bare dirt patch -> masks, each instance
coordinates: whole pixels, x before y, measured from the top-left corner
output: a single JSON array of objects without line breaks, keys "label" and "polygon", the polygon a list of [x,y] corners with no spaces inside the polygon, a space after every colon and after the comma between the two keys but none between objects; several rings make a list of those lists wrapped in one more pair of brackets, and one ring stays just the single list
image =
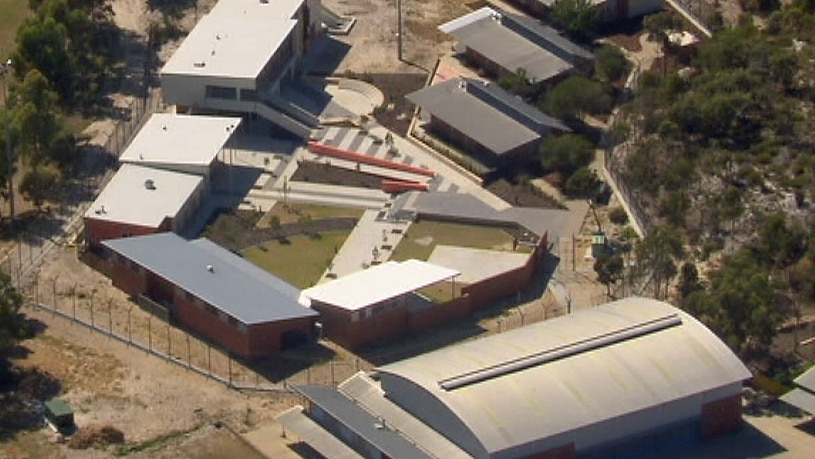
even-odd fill
[{"label": "bare dirt patch", "polygon": [[558,209],[564,209],[564,206],[551,197],[536,188],[527,182],[513,183],[504,178],[500,178],[484,186],[489,191],[498,196],[511,205],[519,207],[532,207]]},{"label": "bare dirt patch", "polygon": [[303,161],[298,164],[297,169],[290,179],[293,181],[297,181],[362,188],[375,189],[381,188],[381,184],[384,177],[358,171],[351,170],[324,163],[318,163],[311,161]]}]

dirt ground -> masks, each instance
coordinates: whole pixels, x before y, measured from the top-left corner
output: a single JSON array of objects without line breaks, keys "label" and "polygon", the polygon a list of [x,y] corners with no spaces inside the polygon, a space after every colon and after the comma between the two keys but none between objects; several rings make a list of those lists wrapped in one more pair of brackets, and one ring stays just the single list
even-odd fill
[{"label": "dirt ground", "polygon": [[[238,391],[184,368],[191,364],[239,384],[278,388],[293,384],[336,384],[359,370],[481,334],[499,332],[565,313],[551,294],[533,290],[512,302],[508,301],[474,319],[367,350],[357,356],[324,342],[249,366],[229,359],[219,350],[178,329],[169,326],[138,308],[104,276],[80,262],[71,248],[58,248],[51,254],[36,276],[38,280],[26,293],[31,298],[98,327],[145,344],[172,359],[161,358],[52,313],[28,308],[25,313],[42,323],[45,330],[24,344],[14,363],[26,368],[39,368],[59,382],[56,392],[74,407],[78,426],[109,425],[124,432],[126,457],[253,458],[254,452],[227,429],[214,427],[214,420],[241,432],[270,423],[273,416],[299,401],[286,391]],[[436,0],[432,2],[403,2],[405,33],[403,62],[396,61],[396,12],[393,0],[325,0],[325,4],[338,13],[355,16],[358,22],[349,36],[340,38],[353,45],[337,72],[351,71],[370,74],[392,100],[402,101],[401,94],[420,88],[438,56],[453,45],[436,31],[436,26],[467,11],[464,0]],[[13,438],[3,441],[0,457],[113,457],[118,451],[70,450],[46,430],[21,430]],[[114,0],[117,23],[142,38],[151,15],[140,0]],[[397,122],[409,122],[410,108],[395,103],[381,118]],[[181,24],[188,30],[214,0],[200,0],[197,11],[190,11]],[[96,123],[92,129],[104,136],[109,122]],[[172,44],[163,49],[161,55],[167,57],[176,45]]]}]

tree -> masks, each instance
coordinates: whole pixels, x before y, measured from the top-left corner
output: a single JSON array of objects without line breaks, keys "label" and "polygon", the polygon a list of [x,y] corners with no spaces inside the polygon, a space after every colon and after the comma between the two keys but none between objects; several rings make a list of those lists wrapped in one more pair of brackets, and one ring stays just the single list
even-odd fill
[{"label": "tree", "polygon": [[606,44],[598,49],[595,54],[595,73],[603,80],[607,82],[613,82],[619,80],[625,75],[629,68],[629,63],[625,56],[617,47]]},{"label": "tree", "polygon": [[582,76],[572,76],[556,85],[545,97],[543,103],[544,111],[558,118],[566,119],[571,118],[579,118],[585,114],[608,113],[611,109],[613,100],[601,83],[592,81]]},{"label": "tree", "polygon": [[556,0],[550,12],[549,19],[559,28],[563,30],[566,34],[575,39],[582,40],[587,39],[594,30],[599,22],[601,18],[602,9],[598,8],[589,0]]},{"label": "tree", "polygon": [[618,255],[608,256],[600,257],[596,259],[593,267],[598,277],[598,281],[607,287],[607,296],[611,298],[611,286],[621,280],[624,266],[622,258]]},{"label": "tree", "polygon": [[807,240],[805,232],[801,228],[788,224],[785,215],[781,213],[777,213],[766,218],[758,232],[758,239],[754,245],[753,252],[757,261],[763,266],[784,269],[794,264],[807,253]]},{"label": "tree", "polygon": [[712,304],[709,308],[712,321],[709,325],[735,350],[746,359],[762,357],[767,353],[778,328],[789,313],[774,306],[774,289],[770,281],[768,272],[756,262],[748,251],[742,251],[725,260],[721,268],[711,273],[710,299]]},{"label": "tree", "polygon": [[0,271],[0,356],[5,355],[8,350],[27,334],[24,326],[23,317],[19,312],[23,302],[23,298],[12,285],[10,277],[6,274]]},{"label": "tree", "polygon": [[680,303],[682,304],[694,293],[701,290],[704,288],[699,278],[698,270],[695,264],[691,261],[687,261],[681,265],[678,289]]},{"label": "tree", "polygon": [[643,27],[648,36],[648,40],[654,42],[658,43],[662,46],[668,45],[668,32],[682,27],[682,23],[681,19],[668,12],[662,12],[646,16],[643,20]]},{"label": "tree", "polygon": [[22,154],[34,165],[44,162],[50,157],[51,149],[61,127],[56,109],[57,96],[52,90],[48,81],[42,73],[35,69],[28,72],[18,92],[18,99],[14,108],[14,123],[19,136],[19,147]]},{"label": "tree", "polygon": [[595,172],[587,167],[582,167],[573,173],[566,181],[564,188],[565,193],[569,196],[573,198],[595,199],[600,191],[600,187],[602,183]]},{"label": "tree", "polygon": [[55,82],[59,93],[64,101],[69,101],[73,96],[75,70],[67,48],[68,39],[66,28],[51,17],[44,18],[34,17],[25,20],[17,32],[17,49],[13,59],[17,73],[21,75],[26,75],[32,70],[36,69],[49,81]]},{"label": "tree", "polygon": [[679,232],[674,226],[659,226],[650,231],[635,249],[636,258],[638,267],[644,276],[650,275],[654,286],[655,298],[665,298],[668,286],[677,273],[676,261],[684,257],[683,241]]},{"label": "tree", "polygon": [[520,97],[528,102],[534,101],[538,97],[540,90],[535,84],[534,80],[529,78],[525,69],[520,68],[513,74],[507,74],[499,78],[498,83],[500,87],[509,92]]},{"label": "tree", "polygon": [[561,173],[568,178],[577,170],[588,165],[592,160],[594,156],[594,147],[592,143],[584,137],[573,134],[565,134],[561,136],[548,138],[541,146],[539,154],[541,166],[548,171],[556,171]]},{"label": "tree", "polygon": [[37,165],[25,174],[20,184],[20,190],[26,199],[32,201],[39,211],[46,200],[54,199],[58,196],[62,178],[61,172],[53,164]]}]

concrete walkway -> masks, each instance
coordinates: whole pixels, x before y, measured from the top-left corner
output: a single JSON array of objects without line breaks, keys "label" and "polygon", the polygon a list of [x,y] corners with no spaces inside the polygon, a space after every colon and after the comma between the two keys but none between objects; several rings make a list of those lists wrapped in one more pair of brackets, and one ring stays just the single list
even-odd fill
[{"label": "concrete walkway", "polygon": [[322,277],[318,284],[330,280],[333,276],[342,277],[364,269],[369,266],[375,261],[384,262],[389,259],[393,249],[397,246],[410,226],[410,222],[393,222],[377,219],[381,211],[368,210],[363,215],[332,261],[333,265]]}]

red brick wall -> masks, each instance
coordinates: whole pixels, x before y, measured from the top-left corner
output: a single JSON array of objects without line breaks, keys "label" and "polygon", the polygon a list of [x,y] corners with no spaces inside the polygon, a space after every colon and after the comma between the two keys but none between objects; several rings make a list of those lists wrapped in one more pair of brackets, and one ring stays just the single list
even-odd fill
[{"label": "red brick wall", "polygon": [[115,286],[133,297],[143,294],[159,302],[165,300],[173,304],[171,315],[180,324],[247,360],[267,356],[281,350],[284,333],[293,330],[300,331],[310,340],[313,336],[314,318],[303,318],[257,324],[247,327],[246,333],[240,331],[237,326],[221,320],[216,312],[212,313],[187,301],[183,295],[176,294],[174,284],[145,270],[143,275],[136,270],[127,268],[124,264],[117,262],[104,262]]},{"label": "red brick wall", "polygon": [[732,396],[705,404],[702,408],[702,415],[701,432],[703,437],[708,438],[735,431],[741,427],[742,423],[742,402],[740,393]]},{"label": "red brick wall", "polygon": [[148,282],[145,275],[141,274],[136,270],[127,268],[124,264],[116,262],[110,262],[108,265],[109,269],[108,273],[113,281],[113,285],[121,290],[134,297],[147,292],[148,286]]},{"label": "red brick wall", "polygon": [[410,315],[408,324],[410,331],[416,333],[436,327],[457,319],[463,318],[469,315],[472,311],[472,306],[469,296],[461,296],[459,297],[434,307],[419,311]]},{"label": "red brick wall", "polygon": [[136,236],[148,235],[171,230],[172,226],[172,220],[168,218],[157,228],[94,219],[85,217],[84,222],[84,233],[86,242],[90,245],[96,245],[105,240],[122,238],[126,234],[130,234]]},{"label": "red brick wall", "polygon": [[534,252],[524,265],[519,268],[505,272],[487,279],[462,287],[462,294],[469,295],[471,299],[473,310],[487,306],[497,299],[512,295],[528,286],[535,273],[538,263],[538,256]]},{"label": "red brick wall", "polygon": [[369,318],[352,322],[352,313],[329,305],[313,303],[311,307],[320,312],[319,320],[323,327],[323,333],[325,337],[329,338],[336,343],[350,350],[357,349],[364,345],[380,341],[403,334],[408,331],[408,312],[404,306],[394,308]]},{"label": "red brick wall", "polygon": [[299,331],[309,340],[313,339],[314,322],[315,318],[299,318],[289,320],[263,323],[254,325],[249,327],[249,348],[250,354],[246,358],[251,359],[264,357],[284,349],[283,348],[283,337],[287,332],[294,331]]},{"label": "red brick wall", "polygon": [[570,444],[555,448],[539,453],[528,456],[522,459],[574,459],[576,455],[574,444]]}]

